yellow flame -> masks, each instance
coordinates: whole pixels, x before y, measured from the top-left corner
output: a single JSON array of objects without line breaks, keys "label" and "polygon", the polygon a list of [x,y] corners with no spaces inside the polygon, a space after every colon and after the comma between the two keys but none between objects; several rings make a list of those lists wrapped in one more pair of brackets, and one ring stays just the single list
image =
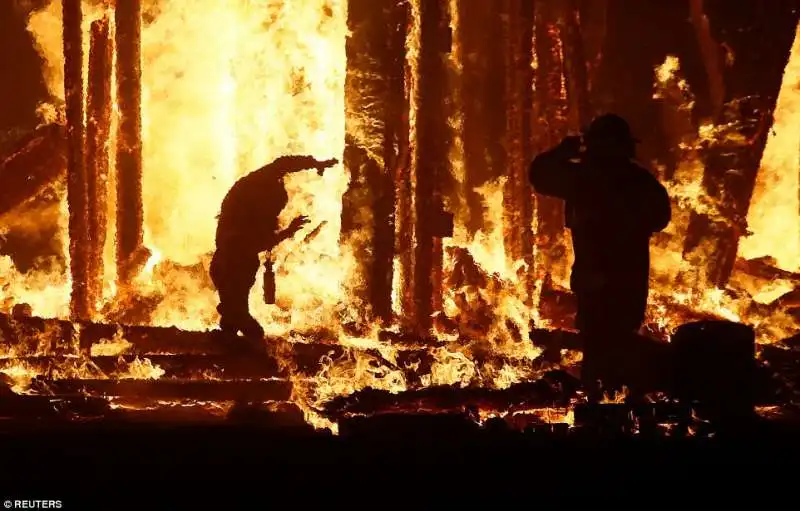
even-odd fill
[{"label": "yellow flame", "polygon": [[748,216],[749,229],[754,235],[744,239],[740,247],[740,254],[747,259],[768,255],[774,257],[779,267],[788,271],[800,272],[800,33],[799,29],[785,72],[774,115],[774,123],[763,155],[757,183]]}]

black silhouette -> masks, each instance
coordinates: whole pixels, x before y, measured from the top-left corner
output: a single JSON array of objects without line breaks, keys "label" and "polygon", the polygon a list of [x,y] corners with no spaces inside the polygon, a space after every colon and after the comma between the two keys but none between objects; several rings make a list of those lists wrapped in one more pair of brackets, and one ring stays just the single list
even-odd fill
[{"label": "black silhouette", "polygon": [[[288,196],[282,181],[285,174],[314,168],[320,173],[337,163],[335,159],[319,161],[309,156],[284,156],[238,180],[229,191],[222,203],[216,234],[216,249],[210,267],[210,275],[219,295],[220,328],[224,332],[235,334],[241,332],[245,337],[262,338],[264,331],[258,322],[249,312],[248,298],[259,267],[259,255],[263,252],[268,252],[283,241],[290,238],[307,224],[309,219],[303,216],[295,218],[286,229],[278,231],[278,218],[288,201]],[[267,290],[269,283],[265,282],[265,295],[274,294],[274,290]],[[271,275],[271,266],[267,266],[267,273]]]},{"label": "black silhouette", "polygon": [[538,193],[566,200],[566,225],[571,230],[575,257],[570,284],[578,303],[576,325],[584,339],[584,360],[583,369],[586,381],[594,383],[598,378],[608,381],[620,378],[616,357],[620,354],[621,345],[632,339],[643,323],[648,295],[649,265],[649,241],[652,234],[665,228],[671,219],[671,206],[667,191],[652,174],[633,161],[637,141],[632,135],[628,123],[618,115],[606,114],[594,120],[582,137],[568,136],[556,147],[536,157],[530,167],[530,182]]}]

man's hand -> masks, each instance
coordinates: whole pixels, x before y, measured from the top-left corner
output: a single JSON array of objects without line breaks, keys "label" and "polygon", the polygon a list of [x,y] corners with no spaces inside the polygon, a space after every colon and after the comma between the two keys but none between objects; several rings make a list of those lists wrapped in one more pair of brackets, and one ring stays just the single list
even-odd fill
[{"label": "man's hand", "polygon": [[292,221],[286,229],[285,231],[288,237],[292,237],[296,233],[308,224],[311,220],[306,216],[301,215],[292,220]]},{"label": "man's hand", "polygon": [[318,175],[322,176],[325,170],[337,164],[338,160],[334,158],[322,161],[318,161],[315,167],[317,171]]},{"label": "man's hand", "polygon": [[558,146],[558,150],[569,156],[571,158],[576,158],[580,156],[580,152],[582,145],[582,141],[581,137],[577,136],[569,136],[564,138]]}]

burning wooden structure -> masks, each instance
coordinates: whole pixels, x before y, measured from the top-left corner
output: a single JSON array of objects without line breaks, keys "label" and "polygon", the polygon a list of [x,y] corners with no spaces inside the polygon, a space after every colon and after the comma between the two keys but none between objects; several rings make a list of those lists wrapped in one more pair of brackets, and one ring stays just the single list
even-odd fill
[{"label": "burning wooden structure", "polygon": [[[161,140],[148,135],[147,108],[170,93],[147,87],[148,66],[143,36],[164,12],[144,12],[141,0],[119,0],[100,9],[80,0],[62,0],[65,127],[54,124],[40,128],[0,163],[0,178],[5,184],[0,213],[8,212],[61,176],[65,167],[69,211],[70,320],[33,318],[19,305],[12,316],[3,316],[1,330],[8,352],[6,373],[49,375],[29,383],[31,390],[73,396],[149,396],[153,400],[288,401],[301,393],[318,406],[322,398],[310,388],[335,378],[358,379],[360,385],[419,391],[434,385],[504,386],[539,375],[580,348],[552,327],[569,326],[569,234],[564,229],[562,203],[531,193],[526,166],[533,155],[578,132],[598,111],[615,110],[627,116],[647,142],[642,155],[666,170],[660,176],[675,193],[676,227],[654,241],[658,250],[669,255],[679,271],[654,259],[654,312],[649,327],[660,334],[688,320],[778,317],[782,325],[758,333],[765,340],[788,338],[800,322],[796,293],[762,304],[753,299],[752,286],[778,280],[794,290],[800,281],[795,269],[736,257],[798,21],[794,2],[741,10],[747,20],[726,16],[721,2],[699,0],[644,6],[632,1],[528,0],[350,1],[313,11],[350,35],[341,40],[342,73],[333,73],[321,82],[341,80],[343,131],[341,181],[299,188],[298,197],[345,183],[336,217],[323,219],[341,227],[320,242],[343,247],[353,264],[338,264],[330,253],[297,256],[335,261],[325,268],[348,266],[336,304],[321,304],[329,296],[304,298],[310,316],[324,319],[300,329],[294,321],[271,341],[274,359],[256,362],[223,351],[215,333],[168,327],[176,314],[163,314],[172,293],[210,291],[202,256],[188,262],[156,258],[144,234],[158,227],[147,221],[147,145]],[[231,71],[219,84],[220,96],[244,105],[248,89]],[[292,69],[291,96],[300,96],[315,87],[300,63]],[[133,310],[137,325],[117,325],[103,304]],[[663,19],[691,19],[691,24],[668,34],[649,31]],[[704,199],[693,205],[685,193],[687,181],[701,188]],[[237,164],[270,152],[260,147],[238,153]],[[770,66],[752,80],[755,55],[764,55]],[[343,344],[343,337],[369,337],[369,349]],[[307,261],[285,270],[287,280],[308,270]],[[142,280],[168,287],[148,296]],[[676,54],[686,78],[666,67]],[[102,355],[102,345],[128,344]],[[105,246],[113,238],[115,249],[110,261]],[[643,50],[639,40],[649,37],[655,42]],[[337,363],[349,376],[336,376]]]}]

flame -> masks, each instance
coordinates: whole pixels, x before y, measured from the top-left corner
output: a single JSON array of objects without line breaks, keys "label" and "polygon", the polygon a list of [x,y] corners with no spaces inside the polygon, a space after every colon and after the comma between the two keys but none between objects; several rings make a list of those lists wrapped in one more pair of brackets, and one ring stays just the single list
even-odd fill
[{"label": "flame", "polygon": [[769,255],[775,259],[778,267],[788,271],[800,272],[800,191],[800,107],[800,33],[799,29],[785,72],[774,115],[774,123],[762,158],[761,167],[747,220],[752,235],[744,239],[739,254],[748,259]]},{"label": "flame", "polygon": [[[215,326],[217,297],[207,278],[219,205],[231,185],[240,177],[283,154],[309,154],[322,159],[342,156],[344,150],[347,5],[346,0],[196,0],[192,2],[150,1],[142,33],[143,131],[145,243],[152,254],[130,290],[118,290],[114,282],[113,221],[109,222],[104,300],[124,308],[126,293],[158,302],[149,324],[204,331]],[[524,261],[510,261],[503,244],[503,177],[478,188],[485,209],[483,229],[470,235],[456,203],[447,205],[457,214],[454,236],[445,241],[445,279],[456,281],[460,271],[475,277],[445,288],[443,313],[432,344],[425,345],[431,369],[414,381],[408,376],[415,368],[400,365],[402,347],[379,341],[380,328],[397,333],[398,325],[374,326],[356,336],[342,326],[357,319],[348,285],[355,265],[354,248],[340,239],[342,196],[349,186],[349,171],[340,165],[319,176],[313,172],[294,173],[284,181],[291,200],[279,217],[283,227],[297,215],[310,216],[312,227],[324,222],[317,235],[305,243],[289,240],[276,249],[277,305],[264,305],[258,284],[250,296],[251,309],[270,335],[286,341],[273,347],[294,385],[293,398],[312,425],[337,429],[318,412],[329,399],[369,387],[398,392],[420,385],[487,386],[501,389],[537,376],[542,369],[532,364],[543,352],[527,338],[531,324],[545,325],[519,277],[530,270]],[[705,196],[701,146],[735,140],[735,125],[690,124],[694,98],[675,56],[654,69],[654,97],[665,101],[692,126],[677,141],[682,160],[667,185],[675,205],[674,221],[653,246],[652,293],[647,322],[666,339],[677,325],[701,315],[755,324],[761,342],[776,342],[798,328],[789,314],[760,311],[755,305],[772,303],[791,288],[789,280],[765,284],[737,274],[727,289],[713,288],[697,263],[708,247],[683,256],[690,215],[698,213],[721,219],[721,205]],[[784,270],[797,271],[800,261],[800,214],[797,194],[800,157],[799,107],[800,37],[787,70],[749,219],[754,235],[742,244],[742,256],[771,255]],[[59,225],[60,259],[38,261],[34,270],[21,273],[8,256],[0,257],[2,310],[27,302],[38,317],[66,317],[69,304],[69,257],[66,248],[67,205],[65,199],[44,218]],[[14,392],[26,392],[35,376],[151,379],[164,377],[165,371],[144,357],[120,363],[112,374],[102,374],[89,357],[128,355],[134,346],[120,333],[51,368],[14,358],[35,353],[3,353],[9,364],[0,369],[13,383]],[[53,0],[27,20],[44,63],[43,71],[52,100],[40,106],[42,120],[55,118],[64,106],[60,0]],[[447,62],[453,101],[448,105],[451,147],[449,172],[464,187],[463,98],[461,71],[465,56],[455,36]],[[411,147],[415,146],[421,0],[410,0],[410,22],[407,28],[406,59]],[[342,357],[324,356],[318,374],[306,375],[293,366],[288,353],[294,343],[334,342],[344,349]],[[572,409],[535,411],[549,422],[575,423]],[[4,219],[6,225],[34,233],[37,229],[21,212]],[[403,270],[395,259],[393,306],[398,314]],[[461,30],[455,0],[448,1],[453,34]],[[569,367],[580,361],[581,353],[563,350],[561,366]],[[104,10],[86,3],[84,28]],[[561,284],[569,273],[567,260],[555,271]],[[606,402],[622,402],[624,395],[606,398]],[[486,351],[492,354],[492,362],[481,361]],[[112,193],[108,218],[115,212]]]}]

